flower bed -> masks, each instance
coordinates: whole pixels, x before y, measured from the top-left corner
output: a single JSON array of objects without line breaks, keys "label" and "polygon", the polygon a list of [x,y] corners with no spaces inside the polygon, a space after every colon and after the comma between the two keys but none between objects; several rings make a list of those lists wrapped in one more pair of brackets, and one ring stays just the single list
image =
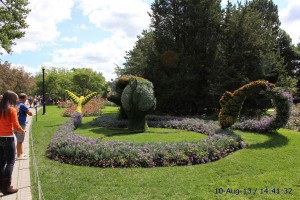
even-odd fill
[{"label": "flower bed", "polygon": [[57,105],[58,108],[68,108],[74,105],[74,103],[70,101],[64,102],[66,101],[60,101],[62,102],[58,102]]},{"label": "flower bed", "polygon": [[271,125],[274,121],[274,117],[270,117],[266,116],[259,120],[251,119],[246,120],[236,123],[232,126],[232,128],[241,130],[246,131],[264,132],[270,132],[274,130],[272,128],[271,130]]},{"label": "flower bed", "polygon": [[[147,121],[149,127],[162,128],[179,129],[183,130],[192,131],[205,134],[208,135],[213,135],[218,128],[219,130],[219,126],[217,122],[209,120],[203,120],[195,118],[188,118],[169,116],[158,116],[150,115],[146,117]],[[127,127],[128,123],[128,120],[117,120],[117,115],[106,115],[96,118],[90,123],[94,126],[109,127],[116,127],[123,128]]]},{"label": "flower bed", "polygon": [[[101,110],[104,108],[106,100],[102,98],[93,98],[93,99],[88,102],[88,103],[83,106],[82,110],[82,114],[84,117],[89,116],[97,116],[101,115]],[[70,117],[76,110],[77,107],[73,102],[72,105],[66,109],[62,115],[65,117]]]},{"label": "flower bed", "polygon": [[[208,139],[192,142],[183,142],[169,143],[165,142],[147,143],[135,143],[115,141],[107,141],[105,142],[100,139],[96,139],[86,138],[74,133],[74,118],[64,123],[55,134],[50,143],[47,150],[47,157],[62,163],[86,166],[107,167],[157,167],[166,166],[189,165],[206,163],[217,160],[239,149],[245,147],[240,137],[228,130],[224,131],[219,129],[195,129],[196,131],[205,130],[207,135],[209,135]],[[157,122],[156,125],[161,126],[184,129],[192,127],[198,127],[198,120],[186,120],[183,118],[164,120],[165,119],[157,116],[153,122]],[[100,120],[103,126],[126,125],[125,119],[120,122],[113,123],[114,116],[109,115],[98,118],[98,123]]]}]

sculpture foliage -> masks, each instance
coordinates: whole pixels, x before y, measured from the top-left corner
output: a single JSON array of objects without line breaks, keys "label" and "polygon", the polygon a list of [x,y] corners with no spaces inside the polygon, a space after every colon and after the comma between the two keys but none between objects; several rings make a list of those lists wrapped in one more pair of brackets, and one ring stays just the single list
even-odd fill
[{"label": "sculpture foliage", "polygon": [[148,127],[145,118],[147,114],[155,110],[156,104],[156,99],[154,95],[153,84],[149,81],[140,77],[130,76],[123,76],[116,81],[114,89],[111,95],[109,95],[108,100],[112,101],[117,104],[121,106],[121,113],[123,110],[126,114],[129,120],[128,127],[129,130],[142,132],[146,131]]},{"label": "sculpture foliage", "polygon": [[94,92],[86,96],[87,97],[81,96],[79,97],[75,95],[75,94],[68,90],[65,90],[68,95],[74,102],[75,103],[77,104],[77,108],[76,111],[80,113],[82,113],[82,106],[84,105],[90,100],[98,93],[96,92]]},{"label": "sculpture foliage", "polygon": [[266,81],[254,81],[249,83],[234,91],[233,93],[226,91],[220,100],[220,103],[222,108],[219,114],[219,122],[222,129],[228,128],[234,124],[237,120],[239,116],[244,102],[247,97],[248,96],[254,93],[260,93],[265,95],[273,101],[273,105],[276,109],[276,114],[275,118],[271,120],[266,130],[273,131],[271,130],[276,130],[280,128],[285,126],[288,120],[290,115],[291,105],[289,98],[281,89],[277,87],[273,84]]}]

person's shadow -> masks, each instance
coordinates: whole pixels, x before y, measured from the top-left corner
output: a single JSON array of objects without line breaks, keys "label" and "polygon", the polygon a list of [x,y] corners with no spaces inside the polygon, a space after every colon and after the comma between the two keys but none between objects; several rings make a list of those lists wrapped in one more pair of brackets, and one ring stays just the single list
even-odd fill
[{"label": "person's shadow", "polygon": [[[284,146],[288,144],[289,140],[288,138],[282,135],[276,131],[277,132],[265,133],[261,135],[267,135],[269,139],[266,141],[262,143],[252,144],[247,147],[247,148],[252,149],[271,148],[281,147]],[[260,133],[259,133],[257,134],[262,134]]]}]

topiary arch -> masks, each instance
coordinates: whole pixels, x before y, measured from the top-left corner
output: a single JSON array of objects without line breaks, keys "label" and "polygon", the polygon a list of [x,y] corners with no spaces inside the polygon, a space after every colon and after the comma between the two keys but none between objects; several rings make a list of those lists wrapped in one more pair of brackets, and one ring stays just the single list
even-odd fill
[{"label": "topiary arch", "polygon": [[272,100],[274,105],[276,109],[276,115],[274,119],[270,124],[270,130],[275,130],[285,126],[289,118],[290,114],[290,105],[289,100],[280,89],[273,84],[266,81],[254,81],[249,83],[234,91],[233,93],[226,91],[220,100],[221,110],[219,114],[219,122],[222,129],[228,128],[234,124],[238,118],[244,102],[246,100],[247,96],[256,93],[264,93]]}]

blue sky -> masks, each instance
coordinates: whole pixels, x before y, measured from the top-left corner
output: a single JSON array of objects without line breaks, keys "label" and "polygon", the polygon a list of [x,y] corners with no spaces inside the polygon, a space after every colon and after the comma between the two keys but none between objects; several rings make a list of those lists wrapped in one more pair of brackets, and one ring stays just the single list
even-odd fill
[{"label": "blue sky", "polygon": [[[91,68],[102,73],[107,81],[116,77],[114,73],[115,63],[121,66],[125,61],[124,57],[126,52],[132,49],[137,39],[137,35],[141,34],[142,30],[148,28],[150,23],[150,19],[147,13],[151,11],[150,6],[153,0],[68,0],[59,1],[38,0],[29,0],[29,6],[32,11],[28,16],[27,21],[30,26],[26,31],[25,37],[16,41],[12,55],[4,54],[0,56],[0,60],[10,62],[13,66],[22,67],[27,71],[33,74],[41,70],[42,64],[48,67],[63,67],[70,68],[74,67],[78,68],[85,67]],[[300,0],[273,0],[274,3],[278,5],[280,19],[282,24],[281,26],[291,37],[296,45],[300,40]],[[228,0],[222,0],[224,6]],[[237,1],[233,0],[231,2],[235,3]]]}]

